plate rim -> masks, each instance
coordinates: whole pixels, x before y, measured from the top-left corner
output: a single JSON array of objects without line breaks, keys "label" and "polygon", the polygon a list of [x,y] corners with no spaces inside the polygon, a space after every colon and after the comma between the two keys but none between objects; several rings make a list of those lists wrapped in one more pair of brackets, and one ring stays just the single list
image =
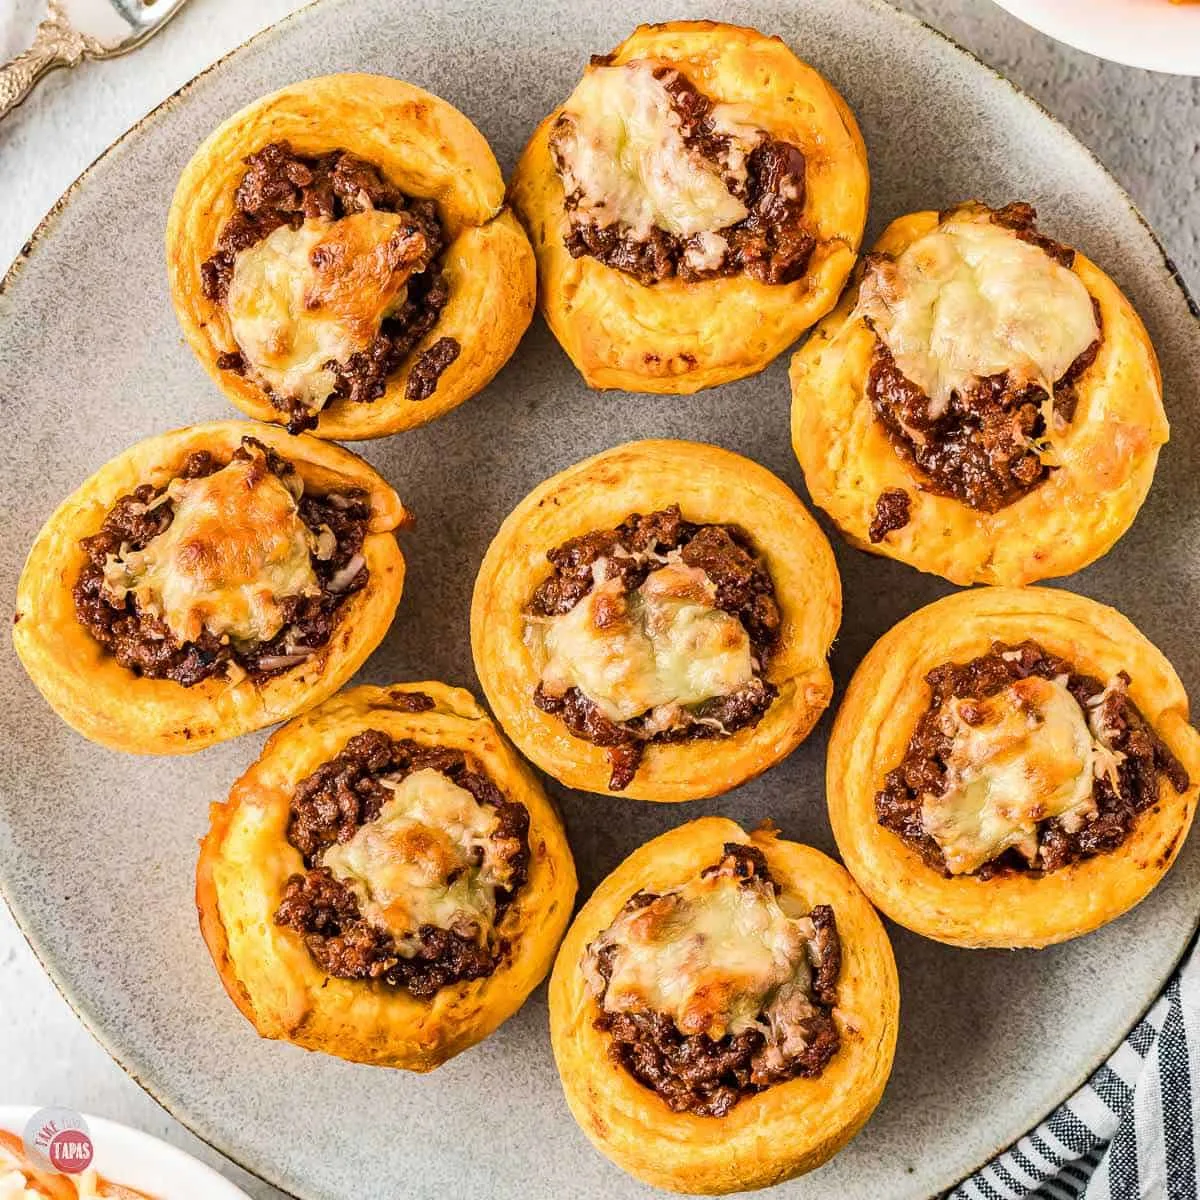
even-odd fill
[{"label": "plate rim", "polygon": [[[988,74],[1018,100],[1027,104],[1048,124],[1071,140],[1098,169],[1151,241],[1169,280],[1175,285],[1200,332],[1200,302],[1194,297],[1170,253],[1131,195],[1094,150],[1044,104],[956,38],[888,0],[858,0],[880,14],[908,25],[915,32],[945,44],[951,51]],[[89,1001],[59,976],[29,930],[32,922],[13,898],[0,863],[0,892],[22,937],[47,978],[83,1026],[121,1071],[176,1121],[207,1146],[256,1179],[297,1200],[319,1200],[296,1182],[286,1183],[223,1146],[177,1110],[177,1106],[123,1060],[110,1041],[100,1019],[91,1014]],[[183,100],[197,83],[258,42],[280,36],[327,5],[350,5],[354,0],[311,0],[240,42],[199,71],[141,117],[91,160],[44,214],[0,279],[0,307],[24,267],[79,189],[102,161]],[[1200,937],[1200,908],[1198,904],[1190,917],[1188,938],[1129,1026],[1114,1043],[1080,1069],[1066,1094],[1028,1126],[1032,1131],[1075,1094],[1110,1057],[1155,1004],[1165,986]],[[997,1146],[959,1178],[929,1195],[928,1200],[940,1200],[1019,1141],[1022,1136]],[[1021,20],[1005,0],[995,0],[1000,8]]]}]

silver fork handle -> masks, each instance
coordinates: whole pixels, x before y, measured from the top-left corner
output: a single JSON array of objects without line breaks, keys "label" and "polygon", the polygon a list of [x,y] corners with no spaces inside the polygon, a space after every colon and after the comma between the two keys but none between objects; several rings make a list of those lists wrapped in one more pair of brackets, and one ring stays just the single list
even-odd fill
[{"label": "silver fork handle", "polygon": [[16,107],[29,95],[34,86],[43,75],[56,68],[76,66],[93,48],[93,40],[74,29],[70,24],[57,0],[52,0],[48,17],[38,25],[33,44],[29,49],[0,68],[0,120]]}]

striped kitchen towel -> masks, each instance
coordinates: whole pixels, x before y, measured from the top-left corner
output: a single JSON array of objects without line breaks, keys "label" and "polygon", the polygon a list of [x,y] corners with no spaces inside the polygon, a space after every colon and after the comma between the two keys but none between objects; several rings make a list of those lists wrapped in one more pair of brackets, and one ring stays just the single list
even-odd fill
[{"label": "striped kitchen towel", "polygon": [[1157,1002],[1092,1078],[1039,1126],[947,1195],[948,1200],[1197,1200],[1200,1123],[1193,1110],[1200,1093],[1200,953],[1195,944]]}]

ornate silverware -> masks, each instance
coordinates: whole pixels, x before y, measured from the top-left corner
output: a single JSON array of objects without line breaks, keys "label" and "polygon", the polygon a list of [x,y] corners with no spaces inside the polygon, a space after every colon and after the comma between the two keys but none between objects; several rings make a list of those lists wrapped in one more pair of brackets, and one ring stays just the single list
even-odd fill
[{"label": "ornate silverware", "polygon": [[81,0],[76,0],[69,11],[65,0],[49,0],[47,17],[38,25],[33,44],[28,50],[0,68],[0,119],[24,100],[41,77],[55,68],[75,66],[84,59],[102,59],[117,56],[140,46],[167,23],[183,6],[186,0],[90,0],[90,8],[102,10],[94,32],[83,32],[72,19],[76,6],[81,6]]}]

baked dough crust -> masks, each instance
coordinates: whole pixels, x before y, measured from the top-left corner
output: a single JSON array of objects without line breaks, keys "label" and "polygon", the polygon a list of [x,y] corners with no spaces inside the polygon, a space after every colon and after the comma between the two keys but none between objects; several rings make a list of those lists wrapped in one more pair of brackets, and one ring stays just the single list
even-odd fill
[{"label": "baked dough crust", "polygon": [[[955,499],[920,490],[919,475],[896,452],[875,414],[865,389],[876,338],[863,319],[852,316],[859,289],[855,283],[791,361],[792,443],[814,502],[825,510],[855,547],[896,559],[960,585],[983,583],[1018,585],[1075,572],[1106,553],[1130,526],[1151,485],[1159,451],[1169,434],[1156,355],[1140,318],[1114,282],[1077,250],[1074,269],[1101,310],[1102,339],[1097,358],[1076,384],[1077,406],[1069,427],[1046,437],[1062,465],[1034,489],[995,513],[980,512]],[[910,521],[875,545],[867,539],[874,506],[880,493],[893,487],[907,490],[911,505]],[[928,211],[901,216],[886,228],[873,250],[897,255],[938,225],[939,213]]]},{"label": "baked dough crust", "polygon": [[833,306],[853,266],[865,224],[869,187],[866,150],[852,112],[830,84],[813,68],[800,61],[782,41],[751,29],[706,21],[679,21],[640,27],[613,52],[612,65],[653,58],[682,68],[696,87],[714,101],[743,105],[750,120],[776,138],[796,145],[806,157],[805,220],[818,241],[805,276],[787,285],[768,285],[740,275],[695,282],[667,279],[649,287],[589,256],[574,260],[562,242],[569,229],[563,190],[550,153],[549,134],[563,108],[556,109],[539,125],[518,161],[509,195],[530,236],[538,259],[541,309],[556,338],[591,387],[685,395],[758,372]]},{"label": "baked dough crust", "polygon": [[[451,295],[436,324],[388,381],[385,394],[371,404],[334,399],[320,412],[315,436],[344,440],[373,438],[422,425],[447,412],[485,387],[513,353],[532,317],[536,290],[535,261],[522,227],[504,203],[504,181],[490,145],[471,121],[446,101],[398,79],[366,74],[335,74],[293,84],[256,101],[221,124],[198,149],[180,177],[168,217],[166,247],[171,296],[182,330],[197,357],[229,400],[249,416],[277,423],[282,417],[259,386],[239,374],[217,368],[218,355],[236,349],[226,309],[203,295],[200,265],[213,253],[221,229],[234,210],[234,191],[245,169],[243,159],[272,141],[288,140],[298,154],[311,157],[343,148],[378,166],[387,178],[409,196],[435,199],[449,240],[442,265]],[[409,372],[419,355],[442,337],[454,337],[462,347],[458,358],[445,369],[432,396],[416,403],[404,396]]]},{"label": "baked dough crust", "polygon": [[[778,838],[773,830],[760,829],[748,837],[733,820],[708,816],[678,827],[640,847],[600,884],[576,917],[557,956],[549,990],[551,1037],[568,1107],[595,1147],[629,1173],[657,1188],[696,1194],[718,1194],[769,1186],[816,1168],[830,1158],[860,1130],[879,1101],[891,1069],[898,1027],[899,992],[896,968],[888,937],[875,911],[844,869],[815,849]],[[751,843],[764,853],[773,878],[806,909],[825,902],[833,905],[843,953],[835,1018],[842,1046],[817,1078],[794,1078],[740,1100],[727,1115],[717,1118],[672,1112],[663,1100],[608,1057],[608,1037],[593,1026],[599,1009],[578,966],[586,946],[613,921],[627,900],[640,889],[658,893],[679,885],[720,859],[725,842]]]},{"label": "baked dough crust", "polygon": [[[141,441],[101,468],[59,506],[38,535],[19,580],[13,643],[32,681],[61,718],[78,732],[108,748],[142,754],[189,753],[291,717],[326,698],[348,680],[386,634],[401,594],[406,564],[393,534],[409,517],[395,492],[368,464],[347,450],[307,436],[293,436],[276,427],[236,420],[187,427]],[[228,457],[248,435],[257,439],[291,461],[307,487],[318,493],[352,486],[369,492],[372,514],[362,551],[371,576],[366,586],[343,602],[335,631],[328,643],[301,665],[256,685],[249,677],[233,684],[222,678],[209,678],[187,689],[171,680],[139,677],[123,667],[76,619],[72,590],[86,560],[78,541],[97,532],[114,502],[143,483],[163,485],[178,474],[189,454],[203,449]]]},{"label": "baked dough crust", "polygon": [[[513,1014],[547,973],[570,916],[577,883],[573,861],[560,819],[539,783],[468,692],[435,681],[350,689],[275,731],[255,764],[235,783],[228,801],[212,805],[210,830],[202,842],[195,889],[201,930],[228,995],[261,1035],[355,1061],[425,1072],[486,1037]],[[443,987],[428,1001],[381,982],[332,978],[313,959],[299,934],[273,922],[288,877],[304,870],[301,855],[286,839],[290,800],[296,784],[336,755],[353,735],[376,728],[393,737],[461,749],[473,757],[510,800],[521,802],[530,814],[528,877],[497,928],[511,943],[511,956],[489,977]],[[434,709],[414,713],[397,706],[395,699],[415,691],[434,699]]]},{"label": "baked dough crust", "polygon": [[829,542],[798,498],[775,476],[756,463],[719,447],[683,441],[653,440],[625,444],[574,465],[535,488],[505,520],[484,557],[474,589],[471,626],[475,666],[492,711],[521,751],[543,770],[569,787],[607,795],[610,766],[603,748],[573,736],[557,716],[539,711],[531,701],[539,673],[524,639],[523,611],[534,590],[552,571],[545,554],[572,537],[617,526],[633,512],[649,513],[678,502],[687,520],[703,523],[732,523],[743,527],[768,565],[784,624],[766,675],[780,693],[757,725],[718,739],[650,744],[632,782],[619,794],[636,799],[675,802],[722,794],[783,760],[807,735],[832,697],[832,679],[826,658],[841,618],[841,583]]},{"label": "baked dough crust", "polygon": [[[1165,657],[1120,613],[1091,599],[1056,589],[996,587],[952,594],[908,616],[878,641],[856,670],[834,723],[827,760],[827,791],[830,821],[844,863],[875,905],[898,923],[935,940],[963,947],[1040,947],[1088,933],[1127,911],[1149,894],[1173,863],[1191,824],[1200,787],[1200,736],[1188,722],[1188,701],[1182,683]],[[1130,698],[1186,769],[1193,784],[1183,796],[1161,780],[1159,804],[1138,816],[1128,838],[1116,849],[1045,874],[1009,873],[984,881],[970,875],[947,878],[926,865],[915,850],[875,820],[874,797],[888,771],[902,760],[909,737],[930,699],[925,673],[946,661],[964,662],[987,652],[994,640],[1017,643],[1028,637],[1103,681],[1123,669],[1131,675]]]}]

